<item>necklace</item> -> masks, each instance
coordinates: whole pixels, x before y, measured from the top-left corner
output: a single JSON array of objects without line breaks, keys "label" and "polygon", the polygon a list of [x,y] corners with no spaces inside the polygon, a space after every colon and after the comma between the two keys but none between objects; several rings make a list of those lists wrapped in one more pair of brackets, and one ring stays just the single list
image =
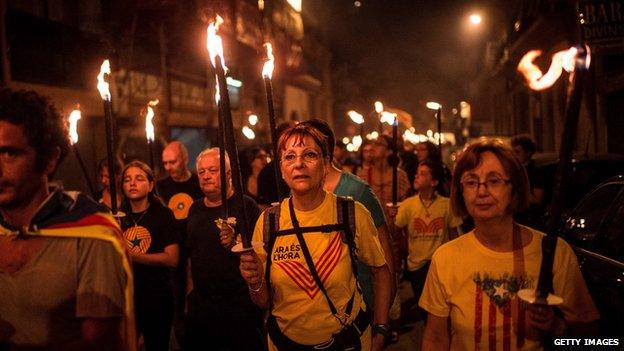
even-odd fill
[{"label": "necklace", "polygon": [[435,192],[430,200],[426,205],[425,200],[424,202],[420,193],[419,195],[419,199],[422,205],[424,210],[425,210],[426,218],[430,218],[430,214],[429,209],[435,201],[437,196],[436,196]]},{"label": "necklace", "polygon": [[139,219],[135,219],[135,213],[131,213],[130,216],[134,224],[134,227],[138,227],[138,224],[146,214],[147,213],[147,209],[145,210],[144,210],[138,218]]}]

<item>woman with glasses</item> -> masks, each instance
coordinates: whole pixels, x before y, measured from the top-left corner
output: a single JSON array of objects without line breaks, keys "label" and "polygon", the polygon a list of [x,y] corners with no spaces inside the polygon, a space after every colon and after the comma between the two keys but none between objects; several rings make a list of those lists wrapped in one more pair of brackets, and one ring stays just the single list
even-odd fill
[{"label": "woman with glasses", "polygon": [[541,244],[544,234],[514,222],[513,215],[528,206],[529,188],[526,173],[510,148],[497,140],[473,143],[459,156],[455,167],[451,192],[451,206],[456,215],[469,215],[474,219],[475,230],[441,246],[434,254],[419,305],[429,313],[423,339],[423,350],[442,349],[484,349],[497,350],[540,349],[553,338],[564,337],[567,330],[581,329],[597,319],[598,315],[580,272],[576,258],[570,246],[562,240],[558,239],[553,268],[554,294],[563,297],[563,303],[555,307],[528,305],[520,301],[516,295],[520,289],[536,289],[542,255]]},{"label": "woman with glasses", "polygon": [[[330,164],[325,136],[311,126],[301,124],[284,131],[278,142],[278,157],[283,178],[291,190],[291,197],[282,201],[280,205],[267,209],[256,225],[252,241],[264,242],[265,246],[242,255],[240,267],[242,276],[247,282],[252,300],[260,307],[270,310],[267,328],[269,333],[268,344],[270,350],[312,350],[320,348],[328,350],[345,350],[353,346],[357,350],[381,350],[388,331],[388,312],[391,289],[391,277],[377,235],[377,231],[368,211],[359,202],[351,202],[348,213],[341,211],[346,200],[324,191],[323,186]],[[374,316],[369,317],[356,281],[355,258],[371,268],[374,290]],[[374,324],[375,333],[371,331],[370,324]]]}]

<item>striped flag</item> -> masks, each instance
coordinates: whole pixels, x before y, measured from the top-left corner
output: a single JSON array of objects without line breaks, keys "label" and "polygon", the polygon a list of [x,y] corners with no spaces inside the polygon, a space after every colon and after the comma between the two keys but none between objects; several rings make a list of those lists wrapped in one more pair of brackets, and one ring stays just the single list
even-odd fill
[{"label": "striped flag", "polygon": [[517,296],[518,291],[527,287],[529,282],[526,278],[519,278],[507,273],[494,278],[487,273],[477,273],[472,277],[475,284],[474,319],[474,338],[475,350],[501,350],[506,351],[522,348],[525,342],[525,325],[526,313],[524,303],[519,300]]}]

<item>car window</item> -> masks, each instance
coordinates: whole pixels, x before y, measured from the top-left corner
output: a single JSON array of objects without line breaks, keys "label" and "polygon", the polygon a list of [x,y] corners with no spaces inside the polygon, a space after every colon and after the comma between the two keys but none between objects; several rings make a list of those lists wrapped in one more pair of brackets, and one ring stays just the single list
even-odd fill
[{"label": "car window", "polygon": [[618,205],[617,211],[613,212],[613,215],[607,223],[605,221],[606,227],[602,229],[590,248],[597,253],[610,258],[624,263],[624,197],[620,196],[617,201]]},{"label": "car window", "polygon": [[589,194],[583,199],[573,211],[571,216],[567,220],[567,234],[566,239],[575,245],[585,248],[589,248],[595,236],[609,209],[624,185],[620,183],[614,182],[605,184]]}]

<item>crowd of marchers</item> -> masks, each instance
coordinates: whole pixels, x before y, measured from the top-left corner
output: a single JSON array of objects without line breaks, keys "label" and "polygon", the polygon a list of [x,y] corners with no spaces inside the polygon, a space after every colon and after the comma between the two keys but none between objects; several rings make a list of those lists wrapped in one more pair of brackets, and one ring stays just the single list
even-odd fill
[{"label": "crowd of marchers", "polygon": [[[534,145],[528,137],[518,137],[509,146],[498,140],[482,140],[468,145],[458,156],[452,170],[443,163],[437,146],[425,141],[393,158],[392,138],[383,135],[363,145],[361,162],[345,162],[342,148],[329,125],[321,119],[279,125],[276,155],[257,146],[242,154],[243,194],[236,194],[238,175],[233,173],[227,152],[221,161],[219,148],[206,148],[190,164],[187,149],[181,141],[171,141],[161,154],[167,177],[155,180],[154,171],[142,161],[117,162],[116,174],[108,174],[107,159],[98,165],[101,192],[96,199],[52,185],[56,169],[70,149],[66,122],[48,100],[32,91],[0,90],[0,350],[381,350],[396,339],[401,322],[401,304],[396,286],[404,280],[410,283],[425,324],[422,346],[424,350],[472,349],[513,350],[547,348],[553,338],[593,334],[599,317],[581,275],[574,252],[564,240],[557,239],[553,268],[553,294],[557,296],[550,304],[529,303],[517,297],[520,290],[537,288],[544,236],[531,222],[543,209],[543,186],[531,160]],[[399,202],[393,202],[393,167],[398,167],[395,185]],[[109,209],[115,196],[121,213],[114,217]],[[117,184],[118,194],[110,194],[110,182]],[[252,245],[242,249],[241,240]]]}]

